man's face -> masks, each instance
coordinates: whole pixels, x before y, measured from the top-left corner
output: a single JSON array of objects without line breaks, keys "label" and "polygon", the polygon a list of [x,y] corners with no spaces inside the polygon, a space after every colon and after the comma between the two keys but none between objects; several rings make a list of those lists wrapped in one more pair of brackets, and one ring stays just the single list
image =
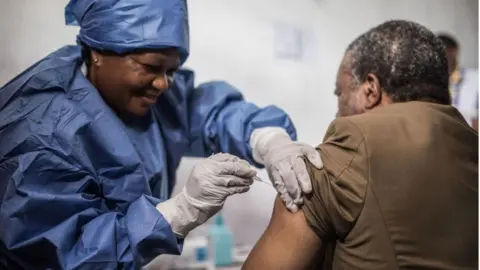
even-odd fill
[{"label": "man's face", "polygon": [[179,68],[180,60],[178,52],[174,49],[166,49],[161,51],[136,53],[120,56],[116,55],[102,54],[96,52],[92,52],[92,58],[90,70],[90,79],[110,107],[119,114],[132,114],[136,116],[143,116],[147,114],[151,105],[155,104],[159,96],[170,87],[173,80],[174,72]]},{"label": "man's face", "polygon": [[341,117],[353,115],[361,113],[362,104],[360,104],[358,96],[359,89],[355,87],[354,80],[353,76],[348,67],[349,66],[349,62],[348,56],[345,56],[341,64],[337,73],[336,85],[335,90],[335,94],[337,97],[338,106],[337,117]]},{"label": "man's face", "polygon": [[344,57],[340,66],[337,74],[335,94],[337,96],[338,108],[337,117],[349,116],[363,113],[376,107],[384,104],[391,103],[391,101],[381,90],[378,79],[374,74],[367,74],[367,80],[359,86],[356,85],[350,66],[350,57],[348,53]]},{"label": "man's face", "polygon": [[449,73],[450,75],[454,71],[457,66],[458,62],[458,49],[456,48],[447,48],[446,51],[448,63]]}]

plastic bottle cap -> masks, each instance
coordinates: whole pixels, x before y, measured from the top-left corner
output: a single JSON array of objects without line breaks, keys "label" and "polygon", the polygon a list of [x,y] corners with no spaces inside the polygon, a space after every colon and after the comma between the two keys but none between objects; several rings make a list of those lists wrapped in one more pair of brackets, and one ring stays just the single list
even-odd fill
[{"label": "plastic bottle cap", "polygon": [[206,247],[197,247],[195,251],[196,261],[198,262],[202,262],[206,261],[207,257],[207,251]]},{"label": "plastic bottle cap", "polygon": [[219,214],[218,214],[215,219],[215,224],[218,225],[222,225],[224,224],[222,216]]}]

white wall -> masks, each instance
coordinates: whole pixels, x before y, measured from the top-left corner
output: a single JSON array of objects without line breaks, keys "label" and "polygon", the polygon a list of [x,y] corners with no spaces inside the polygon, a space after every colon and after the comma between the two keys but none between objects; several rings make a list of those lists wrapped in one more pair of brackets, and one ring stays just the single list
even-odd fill
[{"label": "white wall", "polygon": [[[197,82],[215,79],[223,79],[240,88],[248,99],[260,105],[275,104],[285,109],[295,121],[300,139],[312,144],[318,144],[336,111],[336,101],[333,95],[335,73],[345,48],[351,40],[371,27],[388,19],[407,19],[417,21],[436,31],[446,31],[455,34],[462,46],[462,63],[468,67],[478,67],[478,0],[407,0],[397,1],[375,0],[218,0],[189,0],[191,35],[191,57],[186,64],[197,71]],[[51,51],[67,43],[74,44],[77,28],[64,26],[63,9],[67,0],[0,0],[0,85]],[[235,197],[228,201],[225,208],[225,215],[239,242],[253,243],[260,235],[269,220],[274,194],[272,188],[263,184],[255,184],[250,193]],[[274,47],[273,28],[276,23],[286,23],[302,29],[306,35],[305,58],[298,62],[275,58],[272,51]],[[180,183],[186,178],[194,160],[184,160],[178,172]]]}]

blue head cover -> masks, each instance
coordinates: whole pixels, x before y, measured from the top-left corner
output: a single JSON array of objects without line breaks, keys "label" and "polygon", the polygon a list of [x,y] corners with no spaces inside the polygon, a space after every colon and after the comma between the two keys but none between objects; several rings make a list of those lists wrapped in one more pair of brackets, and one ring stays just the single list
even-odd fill
[{"label": "blue head cover", "polygon": [[79,25],[81,29],[78,37],[79,41],[94,49],[111,51],[121,54],[144,49],[150,49],[177,48],[181,55],[182,64],[187,58],[189,53],[189,37],[188,14],[186,0],[70,0],[65,9],[65,19],[67,25]]}]

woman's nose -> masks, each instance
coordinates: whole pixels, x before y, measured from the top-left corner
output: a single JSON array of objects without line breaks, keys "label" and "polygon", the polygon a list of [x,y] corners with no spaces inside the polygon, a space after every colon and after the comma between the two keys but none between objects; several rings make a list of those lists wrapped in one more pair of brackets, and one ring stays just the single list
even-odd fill
[{"label": "woman's nose", "polygon": [[163,91],[169,88],[170,84],[170,80],[168,75],[167,74],[164,74],[157,76],[152,83],[152,86],[156,89],[162,91]]}]

